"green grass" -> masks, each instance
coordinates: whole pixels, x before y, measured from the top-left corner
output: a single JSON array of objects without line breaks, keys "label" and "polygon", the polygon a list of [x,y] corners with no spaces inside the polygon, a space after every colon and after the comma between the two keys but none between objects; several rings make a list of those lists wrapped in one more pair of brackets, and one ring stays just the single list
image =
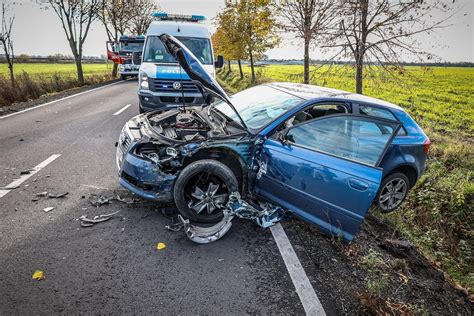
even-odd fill
[{"label": "green grass", "polygon": [[[365,81],[364,94],[385,100],[400,105],[420,124],[432,141],[431,151],[428,163],[429,167],[409,196],[401,210],[388,215],[379,214],[411,240],[427,257],[441,266],[453,279],[472,291],[474,284],[473,248],[474,242],[474,212],[473,208],[474,192],[473,172],[474,168],[474,68],[425,67],[406,67],[404,72],[398,73],[393,77],[384,75],[380,70],[374,70],[370,79]],[[269,65],[256,68],[257,83],[250,83],[250,67],[244,67],[245,79],[240,79],[236,65],[230,73],[226,68],[218,72],[218,79],[227,89],[235,92],[255,84],[272,81],[302,82],[303,67],[296,65]],[[355,92],[354,70],[351,66],[312,67],[312,84]]]},{"label": "green grass", "polygon": [[[58,63],[18,63],[14,65],[14,70],[15,74],[19,74],[25,72],[29,74],[32,78],[39,76],[49,77],[56,73],[61,75],[65,75],[76,76],[76,68],[75,64],[71,63],[66,64]],[[94,74],[100,74],[112,71],[112,63],[104,64],[83,64],[83,69],[85,77],[86,76]],[[5,62],[0,65],[0,75],[8,76],[9,74],[8,66]]]}]

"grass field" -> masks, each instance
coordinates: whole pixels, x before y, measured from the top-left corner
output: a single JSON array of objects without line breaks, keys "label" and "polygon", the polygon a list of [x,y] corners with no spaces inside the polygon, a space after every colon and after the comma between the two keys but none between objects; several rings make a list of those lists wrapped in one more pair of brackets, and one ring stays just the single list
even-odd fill
[{"label": "grass field", "polygon": [[[19,63],[14,65],[14,70],[15,74],[20,74],[24,72],[28,73],[31,77],[40,76],[50,76],[56,73],[58,74],[76,76],[76,68],[75,64],[71,63],[65,64],[59,63],[55,64],[47,63]],[[93,74],[97,74],[111,72],[113,63],[104,64],[83,64],[83,69],[86,76]],[[5,62],[0,65],[0,75],[4,75],[7,76],[9,73],[8,66]]]},{"label": "grass field", "polygon": [[[389,101],[403,107],[420,124],[432,141],[429,163],[429,167],[409,196],[402,209],[389,215],[378,214],[398,229],[420,249],[426,256],[439,265],[456,281],[472,291],[474,284],[473,248],[474,242],[474,212],[473,208],[474,192],[473,172],[474,168],[474,68],[424,67],[406,67],[405,71],[393,77],[384,76],[381,72],[376,73],[365,83],[364,94]],[[348,66],[313,67],[311,83],[353,92],[355,92],[354,69]],[[302,66],[292,65],[270,65],[257,68],[257,83],[276,81],[302,82]],[[235,92],[252,85],[249,78],[250,68],[244,67],[245,79],[240,79],[236,65],[230,73],[226,67],[218,73],[218,79],[228,89]]]},{"label": "grass field", "polygon": [[[12,87],[9,77],[8,65],[4,63],[0,65],[0,106],[9,107],[12,103],[22,102],[38,98],[44,95],[58,92],[78,87],[76,68],[75,64],[49,63],[25,63],[23,64],[19,63],[14,65],[14,70],[16,81],[16,85]],[[101,83],[112,79],[111,74],[113,63],[104,64],[83,64],[84,77],[86,85]]]}]

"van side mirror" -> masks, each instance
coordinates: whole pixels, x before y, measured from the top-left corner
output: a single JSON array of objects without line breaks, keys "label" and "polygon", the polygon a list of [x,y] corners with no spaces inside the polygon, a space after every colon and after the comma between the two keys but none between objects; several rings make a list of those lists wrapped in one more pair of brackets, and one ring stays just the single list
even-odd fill
[{"label": "van side mirror", "polygon": [[222,68],[224,64],[224,59],[222,55],[218,55],[217,58],[218,59],[214,62],[215,68]]},{"label": "van side mirror", "polygon": [[132,58],[133,64],[138,65],[140,65],[142,61],[141,59],[142,55],[142,52],[136,51],[133,52],[133,56]]}]

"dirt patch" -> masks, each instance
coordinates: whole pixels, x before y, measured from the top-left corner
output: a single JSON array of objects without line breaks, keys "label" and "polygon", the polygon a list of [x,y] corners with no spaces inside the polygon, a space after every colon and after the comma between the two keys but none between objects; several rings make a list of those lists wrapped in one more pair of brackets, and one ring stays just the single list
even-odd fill
[{"label": "dirt patch", "polygon": [[361,230],[352,243],[346,244],[322,235],[313,227],[297,219],[292,219],[284,226],[306,271],[316,289],[325,285],[322,297],[328,301],[339,302],[336,307],[338,314],[355,313],[386,314],[402,314],[471,315],[474,309],[474,305],[464,290],[453,286],[440,270],[435,267],[395,230],[372,216],[368,216]]}]

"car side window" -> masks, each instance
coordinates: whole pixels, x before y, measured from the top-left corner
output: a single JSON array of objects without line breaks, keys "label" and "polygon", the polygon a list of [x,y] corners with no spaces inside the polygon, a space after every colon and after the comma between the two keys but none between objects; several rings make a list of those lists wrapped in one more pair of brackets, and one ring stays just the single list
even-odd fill
[{"label": "car side window", "polygon": [[375,166],[382,154],[388,141],[399,123],[393,122],[386,122],[354,116],[334,116],[308,122],[291,128],[286,135],[286,139],[293,144],[353,161]]},{"label": "car side window", "polygon": [[348,113],[347,109],[344,105],[340,104],[334,104],[326,103],[324,104],[316,104],[305,109],[299,112],[287,120],[278,130],[282,130],[304,122],[313,119],[325,116],[337,114],[341,114]]},{"label": "car side window", "polygon": [[[375,107],[366,105],[361,105],[360,104],[359,109],[360,114],[365,115],[381,118],[392,120],[397,120],[397,119],[394,114],[390,111],[389,110]],[[405,129],[401,128],[398,133],[397,135],[403,136],[407,135]]]}]

